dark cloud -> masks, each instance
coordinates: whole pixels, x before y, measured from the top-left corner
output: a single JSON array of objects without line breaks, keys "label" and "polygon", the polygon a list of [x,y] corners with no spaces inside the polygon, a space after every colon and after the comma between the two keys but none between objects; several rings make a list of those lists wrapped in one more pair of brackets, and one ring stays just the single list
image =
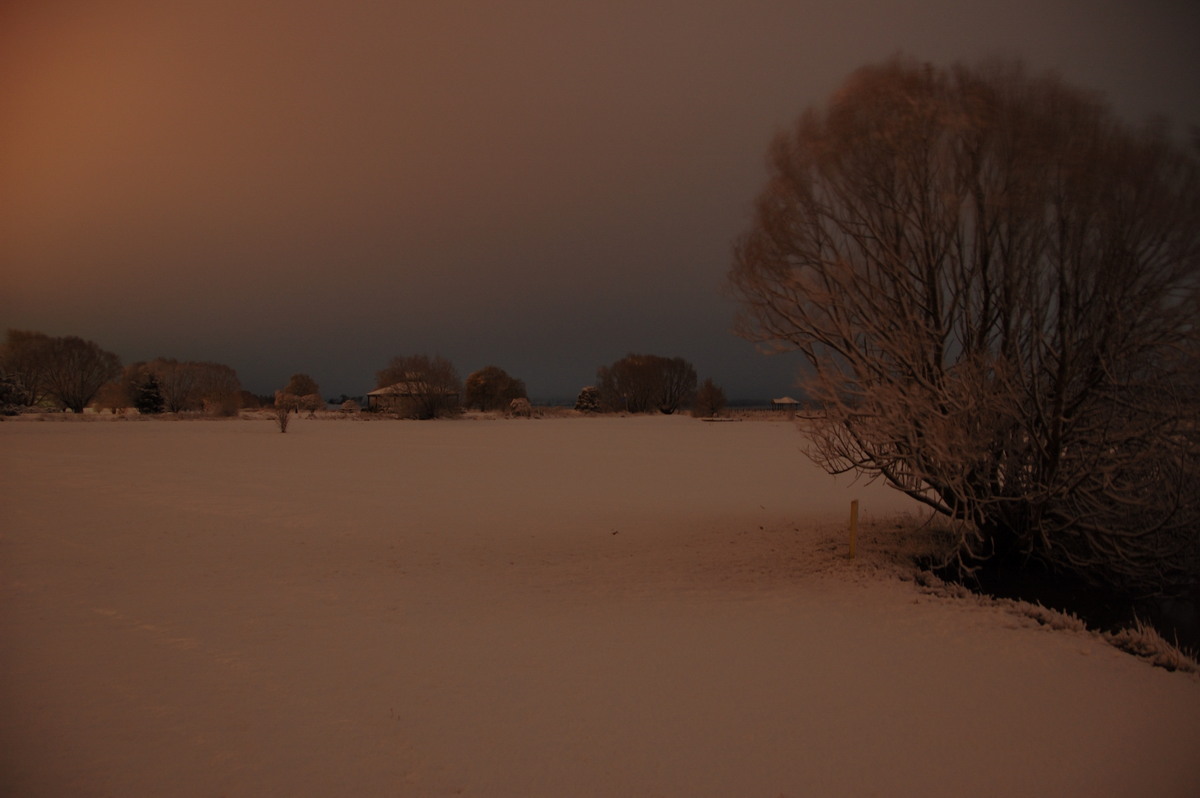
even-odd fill
[{"label": "dark cloud", "polygon": [[450,356],[464,373],[492,362],[525,379],[538,398],[571,396],[600,366],[634,350],[687,357],[735,396],[761,397],[788,392],[795,361],[762,359],[730,333],[734,306],[718,294],[734,240],[763,178],[762,156],[772,133],[806,106],[823,100],[853,68],[900,51],[939,62],[995,55],[1018,57],[1105,93],[1120,111],[1134,117],[1159,112],[1198,125],[1197,12],[1191,4],[1103,2],[800,2],[354,4],[326,2],[169,4],[115,0],[109,3],[44,2],[0,9],[0,240],[5,278],[0,294],[0,321],[11,326],[90,336],[130,360],[161,355],[227,361],[257,391],[270,391],[299,369],[315,374],[327,393],[363,391],[391,355],[424,352]]}]

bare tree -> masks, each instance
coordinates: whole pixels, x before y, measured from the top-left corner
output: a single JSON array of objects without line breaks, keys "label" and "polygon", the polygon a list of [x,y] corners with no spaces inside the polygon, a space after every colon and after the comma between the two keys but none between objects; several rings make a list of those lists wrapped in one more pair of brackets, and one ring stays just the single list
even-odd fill
[{"label": "bare tree", "polygon": [[524,381],[512,377],[501,368],[494,366],[487,366],[468,375],[464,387],[464,404],[469,408],[473,407],[483,411],[507,409],[515,399],[528,398]]},{"label": "bare tree", "polygon": [[16,388],[14,398],[20,405],[34,406],[46,399],[46,381],[45,377],[49,361],[50,337],[40,332],[8,329],[4,346],[0,350],[0,362],[8,376],[13,382]]},{"label": "bare tree", "polygon": [[695,392],[697,378],[694,367],[682,358],[666,358],[653,355],[631,354],[597,371],[597,383],[601,404],[606,410],[636,413],[651,412],[656,409],[665,414],[673,413],[681,406],[690,402]]},{"label": "bare tree", "polygon": [[692,411],[692,415],[699,418],[712,417],[718,416],[725,407],[727,402],[726,397],[722,389],[713,382],[711,378],[706,378],[696,393]]},{"label": "bare tree", "polygon": [[46,359],[42,378],[45,395],[55,400],[64,408],[80,414],[105,384],[119,376],[121,371],[119,358],[113,353],[101,349],[96,343],[73,336],[49,338],[44,352]]},{"label": "bare tree", "polygon": [[200,405],[200,401],[196,370],[192,368],[190,363],[179,361],[173,358],[158,358],[148,363],[147,367],[155,376],[165,412],[174,413],[198,409]]},{"label": "bare tree", "polygon": [[310,418],[315,417],[316,411],[324,408],[325,403],[319,394],[296,395],[283,390],[275,391],[273,405],[276,411],[283,410],[296,413],[307,412]]},{"label": "bare tree", "polygon": [[832,473],[854,469],[874,475],[960,523],[960,560],[969,567],[991,557],[1038,562],[1130,593],[1162,591],[1196,580],[1200,571],[1199,422],[1195,389],[1200,310],[1200,168],[1195,157],[1173,143],[1163,126],[1130,127],[1118,122],[1098,100],[1051,77],[1031,77],[1015,64],[941,70],[897,59],[854,74],[824,109],[811,109],[770,148],[770,181],[758,200],[755,221],[737,245],[730,283],[744,305],[739,330],[750,339],[800,351],[808,362],[805,390],[823,404],[812,455]]},{"label": "bare tree", "polygon": [[286,393],[295,396],[305,396],[315,394],[319,395],[320,391],[317,383],[311,376],[302,373],[292,374],[287,385],[283,390]]},{"label": "bare tree", "polygon": [[158,358],[146,364],[146,368],[154,375],[165,411],[174,413],[203,410],[213,414],[228,415],[235,413],[240,404],[241,385],[235,370],[226,365],[208,362],[178,361],[172,358]]},{"label": "bare tree", "polygon": [[235,416],[240,406],[241,384],[235,370],[227,365],[209,362],[191,363],[196,373],[196,384],[202,409],[209,415]]},{"label": "bare tree", "polygon": [[277,409],[283,407],[296,412],[307,411],[311,418],[315,412],[325,407],[325,400],[321,397],[319,386],[313,378],[306,374],[293,374],[284,390],[276,392],[274,405]]},{"label": "bare tree", "polygon": [[377,373],[377,388],[388,390],[385,403],[402,415],[423,419],[432,419],[455,411],[458,407],[462,385],[454,366],[447,360],[439,356],[413,355],[393,357],[386,368]]},{"label": "bare tree", "polygon": [[608,412],[644,413],[652,409],[655,399],[655,375],[650,367],[648,356],[630,354],[608,366],[602,366],[597,371],[597,388],[600,398],[601,407]]},{"label": "bare tree", "polygon": [[659,359],[659,377],[660,383],[657,404],[660,413],[672,414],[681,407],[690,404],[695,396],[697,383],[697,374],[692,364],[680,357]]}]

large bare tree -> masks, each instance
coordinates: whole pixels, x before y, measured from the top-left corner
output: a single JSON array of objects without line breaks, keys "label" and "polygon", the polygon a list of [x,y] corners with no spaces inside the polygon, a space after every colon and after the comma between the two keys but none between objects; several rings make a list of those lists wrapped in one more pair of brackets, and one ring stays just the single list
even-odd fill
[{"label": "large bare tree", "polygon": [[39,332],[8,329],[4,345],[0,349],[0,369],[12,380],[14,399],[24,406],[34,406],[50,399],[62,407],[81,413],[105,384],[120,374],[120,364],[118,356],[103,349],[95,343],[75,336],[51,337]]},{"label": "large bare tree", "polygon": [[8,329],[4,345],[0,350],[0,364],[14,384],[16,401],[22,406],[35,406],[47,398],[46,372],[48,368],[52,338],[40,332]]},{"label": "large bare tree", "polygon": [[653,355],[631,353],[610,365],[599,368],[597,372],[597,387],[601,404],[606,410],[636,413],[652,412],[656,409],[665,414],[670,414],[692,401],[696,390],[697,377],[693,365],[681,357],[669,358]]},{"label": "large bare tree", "polygon": [[45,350],[46,358],[42,379],[46,395],[54,399],[63,407],[80,414],[104,385],[122,374],[118,355],[102,349],[94,342],[73,336],[50,338]]},{"label": "large bare tree", "polygon": [[1200,310],[1200,170],[1194,155],[1176,145],[1163,125],[1128,126],[1091,95],[1009,63],[940,69],[899,58],[855,72],[824,108],[811,108],[770,147],[768,184],[758,200],[753,225],[737,242],[730,284],[744,305],[739,330],[753,340],[802,352],[807,361],[804,387],[821,406],[812,453],[830,472],[857,470],[880,478],[960,523],[959,561],[970,566],[992,557],[1038,562],[1123,591],[1149,593],[1194,584],[1200,571],[1200,407],[1196,393]]}]

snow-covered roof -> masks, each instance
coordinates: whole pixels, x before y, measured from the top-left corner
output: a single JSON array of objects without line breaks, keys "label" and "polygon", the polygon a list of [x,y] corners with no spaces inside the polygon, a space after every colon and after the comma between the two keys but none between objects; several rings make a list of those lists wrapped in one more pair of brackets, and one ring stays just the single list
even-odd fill
[{"label": "snow-covered roof", "polygon": [[[435,393],[437,389],[427,383],[418,381],[404,381],[370,391],[366,396],[417,396]],[[450,395],[456,392],[447,388],[440,392]]]}]

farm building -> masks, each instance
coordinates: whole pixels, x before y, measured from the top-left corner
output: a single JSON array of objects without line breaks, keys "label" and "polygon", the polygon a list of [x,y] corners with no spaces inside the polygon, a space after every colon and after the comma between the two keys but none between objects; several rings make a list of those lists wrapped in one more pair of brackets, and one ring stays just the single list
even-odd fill
[{"label": "farm building", "polygon": [[456,403],[458,395],[453,389],[442,389],[420,380],[410,380],[397,383],[370,391],[366,396],[368,410],[374,411],[385,410],[406,410],[414,405],[427,401],[435,396],[444,397]]}]

